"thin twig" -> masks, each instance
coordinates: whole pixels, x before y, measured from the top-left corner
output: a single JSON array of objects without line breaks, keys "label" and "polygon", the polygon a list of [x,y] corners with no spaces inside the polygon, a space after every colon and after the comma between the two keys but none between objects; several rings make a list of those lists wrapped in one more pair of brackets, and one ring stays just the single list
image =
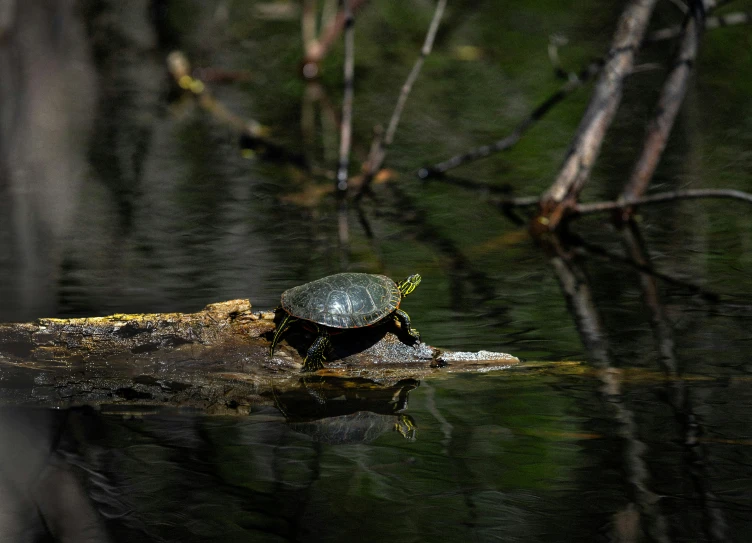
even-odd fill
[{"label": "thin twig", "polygon": [[350,5],[350,0],[343,0],[343,8],[345,15],[344,37],[345,45],[344,78],[344,91],[340,138],[339,160],[336,189],[343,193],[348,189],[348,172],[352,133],[352,116],[354,85],[354,20]]},{"label": "thin twig", "polygon": [[686,18],[683,27],[683,37],[671,70],[666,79],[660,95],[654,116],[649,123],[641,154],[619,200],[625,201],[637,199],[644,194],[665,148],[670,133],[688,87],[688,83],[697,54],[703,27],[704,8],[700,4],[700,0],[696,0],[690,13]]},{"label": "thin twig", "polygon": [[573,74],[576,78],[575,72],[567,72],[563,67],[558,53],[559,47],[567,44],[568,40],[566,37],[558,34],[554,34],[549,37],[548,53],[550,61],[554,70],[554,74],[559,78],[567,80],[572,78]]},{"label": "thin twig", "polygon": [[[465,178],[453,175],[445,175],[437,178],[437,182],[459,187],[466,189],[477,191],[481,196],[490,195],[500,198],[510,198],[513,192],[509,185],[503,185],[499,186],[490,184],[486,181],[480,181],[468,178]],[[536,197],[536,203],[539,197]]]},{"label": "thin twig", "polygon": [[311,48],[316,46],[317,39],[316,8],[317,0],[304,0],[303,3],[301,17],[301,32],[305,51],[307,51]]},{"label": "thin twig", "polygon": [[[707,18],[705,22],[705,29],[710,30],[730,26],[746,24],[752,24],[752,12],[734,12],[731,13]],[[682,33],[683,25],[673,26],[657,30],[649,34],[644,43],[652,43],[660,41],[673,39],[679,37]]]},{"label": "thin twig", "polygon": [[688,189],[674,191],[657,193],[647,196],[628,200],[618,201],[597,202],[586,204],[579,204],[574,207],[574,212],[579,215],[603,212],[624,209],[645,205],[683,199],[710,198],[727,198],[743,200],[752,203],[752,194],[732,189]]},{"label": "thin twig", "polygon": [[599,154],[603,140],[621,102],[624,80],[631,73],[636,53],[642,40],[656,2],[655,0],[632,0],[623,11],[609,52],[608,58],[595,87],[592,97],[562,166],[556,179],[543,196],[542,217],[539,223],[549,229],[556,228],[570,205],[575,202],[586,181]]},{"label": "thin twig", "polygon": [[[420,168],[418,176],[425,179],[442,175],[450,170],[473,161],[487,157],[495,153],[511,149],[531,126],[571,93],[583,85],[600,72],[605,61],[603,58],[592,61],[578,73],[565,71],[559,60],[558,47],[567,42],[563,37],[552,36],[549,42],[548,51],[556,76],[567,81],[563,86],[543,102],[507,136],[493,143],[480,146],[429,167]],[[742,12],[708,18],[706,28],[712,28],[737,24],[752,23],[752,13]],[[675,38],[681,34],[681,25],[654,31],[642,43],[648,43]],[[631,74],[659,68],[656,63],[633,66]],[[716,3],[705,1],[705,9],[709,10],[716,7]]]},{"label": "thin twig", "polygon": [[681,13],[682,15],[686,15],[688,10],[688,8],[686,4],[681,0],[669,0],[669,2],[675,6]]},{"label": "thin twig", "polygon": [[[338,4],[339,4],[338,0],[325,0],[323,7],[321,11],[321,19],[320,28],[326,28],[332,20],[333,21],[336,17],[339,9]],[[355,9],[351,4],[351,9]]]},{"label": "thin twig", "polygon": [[338,212],[338,232],[340,269],[348,269],[349,265],[350,242],[349,223],[349,206],[347,198],[339,198],[337,214]]},{"label": "thin twig", "polygon": [[456,155],[446,160],[429,167],[421,168],[418,173],[419,177],[425,179],[443,174],[452,169],[478,159],[484,158],[494,153],[511,149],[532,126],[549,112],[555,105],[564,100],[567,96],[593,78],[601,70],[603,63],[600,59],[589,63],[577,76],[572,77],[555,92],[541,103],[524,119],[514,129],[509,135],[491,144],[481,146],[461,154]]},{"label": "thin twig", "polygon": [[539,197],[516,197],[514,198],[491,198],[491,202],[496,205],[500,207],[528,207],[537,206],[540,201]]},{"label": "thin twig", "polygon": [[[659,203],[684,199],[721,198],[743,200],[752,204],[752,193],[745,192],[732,189],[686,189],[652,194],[644,197],[622,201],[607,201],[581,204],[577,204],[573,209],[574,215],[582,215],[606,212]],[[541,200],[537,197],[519,197],[515,198],[500,198],[493,201],[497,205],[524,207],[537,205]]]},{"label": "thin twig", "polygon": [[368,168],[364,175],[363,183],[357,197],[361,197],[368,189],[375,174],[380,170],[386,156],[386,150],[392,143],[404,108],[412,88],[420,72],[426,58],[431,52],[441,19],[448,0],[438,0],[435,11],[428,30],[419,56],[403,85],[394,110],[391,117],[385,134],[379,145],[374,147],[376,151],[368,159]]},{"label": "thin twig", "polygon": [[446,0],[439,0],[424,43],[422,48],[421,53],[401,90],[397,104],[390,120],[388,126],[384,140],[384,147],[388,147],[392,143],[406,102],[413,85],[419,74],[426,57],[431,52],[440,21],[446,6]]},{"label": "thin twig", "polygon": [[[341,9],[334,18],[322,29],[319,39],[306,49],[305,53],[304,66],[312,63],[317,64],[322,61],[337,38],[344,28],[346,18],[344,13]],[[368,0],[350,0],[350,8],[354,13]]]}]

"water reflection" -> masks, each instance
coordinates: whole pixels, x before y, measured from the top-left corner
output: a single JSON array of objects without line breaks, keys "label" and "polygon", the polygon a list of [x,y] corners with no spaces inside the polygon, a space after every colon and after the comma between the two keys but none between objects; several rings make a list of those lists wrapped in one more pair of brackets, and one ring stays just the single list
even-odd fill
[{"label": "water reflection", "polygon": [[[605,328],[581,254],[577,254],[568,242],[557,237],[551,237],[546,240],[552,268],[559,282],[590,360],[601,383],[598,394],[605,402],[616,426],[617,434],[624,440],[620,453],[625,478],[630,487],[628,502],[613,513],[611,529],[616,540],[630,540],[642,533],[654,541],[671,541],[674,529],[652,475],[649,446],[643,439],[646,430],[632,407],[624,380],[623,363],[609,346],[609,333]],[[676,427],[671,433],[676,435],[683,447],[680,479],[687,481],[700,506],[702,531],[710,541],[729,541],[729,528],[726,518],[727,514],[713,489],[708,453],[700,440],[706,430],[694,404],[696,394],[682,376],[684,370],[677,356],[673,329],[663,304],[659,287],[645,242],[637,223],[631,219],[620,229],[626,253],[639,271],[639,284],[653,334],[656,367],[668,378],[661,398],[673,415]],[[690,284],[691,290],[699,290]]]},{"label": "water reflection", "polygon": [[0,412],[0,531],[0,541],[27,543],[50,540],[64,542],[98,543],[107,541],[104,518],[97,510],[90,496],[96,489],[85,484],[74,462],[68,462],[60,444],[71,438],[66,429],[68,413],[44,410],[28,410],[4,408]]},{"label": "water reflection", "polygon": [[364,380],[305,377],[298,387],[274,395],[277,408],[258,408],[246,419],[192,417],[139,408],[118,408],[118,415],[105,415],[87,408],[59,411],[6,408],[0,413],[0,498],[4,506],[0,521],[0,541],[41,541],[48,536],[57,541],[158,541],[225,541],[234,534],[266,540],[299,540],[294,533],[302,528],[302,516],[322,467],[322,444],[361,447],[389,432],[412,440],[416,434],[413,418],[400,412],[407,408],[408,393],[419,385],[417,381],[405,380],[388,387]]},{"label": "water reflection", "polygon": [[98,93],[84,25],[78,17],[73,3],[10,2],[3,5],[4,16],[0,52],[0,102],[3,106],[0,127],[0,262],[3,272],[0,290],[0,319],[9,320],[19,308],[28,308],[29,315],[56,312],[55,298],[66,256],[65,246],[77,220],[88,163],[86,156]]},{"label": "water reflection", "polygon": [[391,386],[384,386],[365,379],[347,379],[318,376],[308,376],[301,379],[300,386],[274,395],[275,405],[285,416],[292,429],[310,436],[316,440],[328,443],[368,443],[387,431],[396,431],[408,439],[415,439],[417,426],[412,417],[401,412],[408,408],[408,394],[420,385],[415,379],[402,380]]},{"label": "water reflection", "polygon": [[[366,381],[305,376],[291,391],[269,393],[276,406],[255,407],[248,416],[212,417],[160,409],[73,409],[65,411],[5,409],[0,417],[4,511],[3,535],[26,530],[30,541],[47,530],[84,531],[91,541],[103,540],[105,531],[113,541],[223,541],[234,538],[268,541],[348,540],[364,529],[361,540],[405,539],[443,541],[525,537],[534,541],[604,540],[697,541],[743,540],[752,518],[744,481],[748,478],[743,463],[750,445],[744,436],[749,419],[744,381],[726,381],[695,375],[663,376],[653,371],[571,364],[532,364],[515,370],[475,376],[461,375],[423,382],[408,380],[388,386]],[[717,402],[692,409],[690,398],[710,398],[727,389],[737,396],[737,406]],[[674,409],[674,391],[684,388],[683,410]],[[60,507],[75,506],[75,516]],[[730,408],[737,418],[723,418]]]}]

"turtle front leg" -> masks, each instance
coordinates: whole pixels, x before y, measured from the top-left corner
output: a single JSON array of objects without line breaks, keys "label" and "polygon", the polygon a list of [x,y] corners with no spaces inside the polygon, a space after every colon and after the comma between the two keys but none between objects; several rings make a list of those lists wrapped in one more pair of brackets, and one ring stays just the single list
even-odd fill
[{"label": "turtle front leg", "polygon": [[417,341],[420,342],[420,334],[416,329],[412,328],[410,318],[408,314],[404,311],[398,308],[394,313],[396,318],[400,323],[403,330]]},{"label": "turtle front leg", "polygon": [[326,359],[325,355],[331,344],[330,341],[329,334],[324,328],[316,326],[318,335],[308,350],[304,363],[302,371],[305,372],[310,372],[325,368],[323,363]]}]

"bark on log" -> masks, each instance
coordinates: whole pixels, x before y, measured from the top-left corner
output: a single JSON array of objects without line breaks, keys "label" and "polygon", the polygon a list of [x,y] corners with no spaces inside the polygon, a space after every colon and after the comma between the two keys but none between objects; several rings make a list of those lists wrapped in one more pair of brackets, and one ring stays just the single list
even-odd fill
[{"label": "bark on log", "polygon": [[278,347],[273,358],[269,356],[269,335],[275,327],[273,312],[253,312],[247,299],[211,304],[198,313],[141,314],[72,319],[40,319],[36,322],[0,324],[0,405],[32,405],[58,407],[78,405],[97,405],[109,410],[126,408],[131,413],[138,405],[148,410],[155,406],[193,408],[216,414],[246,414],[255,406],[276,404],[279,396],[305,388],[308,394],[312,382],[324,393],[347,386],[391,390],[405,382],[456,371],[476,371],[507,367],[519,363],[517,358],[501,353],[464,353],[445,351],[421,343],[411,346],[402,342],[398,328],[387,325],[343,332],[333,337],[334,352],[325,369],[313,374],[300,373],[305,352],[312,339],[305,330],[292,330]]}]

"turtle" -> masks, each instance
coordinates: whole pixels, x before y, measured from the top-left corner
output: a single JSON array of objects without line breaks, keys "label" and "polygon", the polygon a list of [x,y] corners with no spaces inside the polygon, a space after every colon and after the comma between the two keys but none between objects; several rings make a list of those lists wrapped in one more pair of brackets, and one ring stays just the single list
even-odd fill
[{"label": "turtle", "polygon": [[291,324],[301,321],[304,326],[316,332],[317,336],[307,351],[302,372],[322,370],[326,352],[330,345],[329,335],[347,329],[360,328],[390,322],[390,316],[399,321],[403,330],[418,342],[421,335],[412,327],[409,315],[399,308],[402,298],[411,293],[421,281],[420,274],[413,274],[398,283],[387,276],[363,273],[338,273],[286,290],[281,297],[281,309],[284,314],[275,329],[270,348],[270,356],[273,356],[275,348],[281,337]]}]

